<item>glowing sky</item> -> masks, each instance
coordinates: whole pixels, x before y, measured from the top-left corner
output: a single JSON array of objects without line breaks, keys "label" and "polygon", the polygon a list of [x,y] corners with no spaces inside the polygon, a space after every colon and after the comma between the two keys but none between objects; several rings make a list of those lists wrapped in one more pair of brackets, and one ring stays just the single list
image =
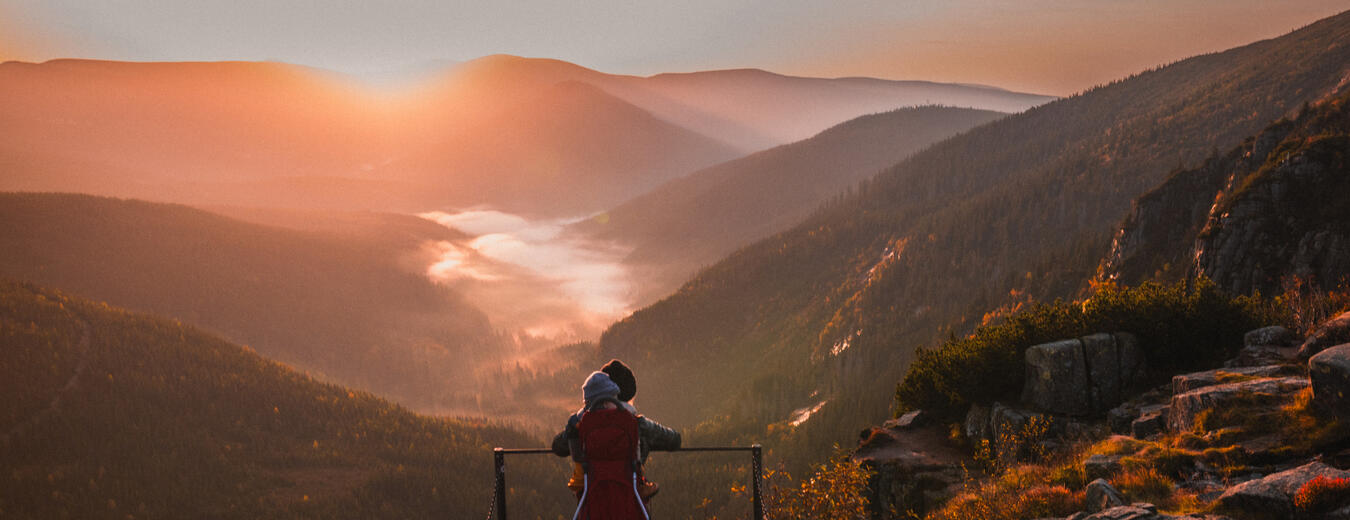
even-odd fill
[{"label": "glowing sky", "polygon": [[148,61],[177,60],[275,60],[333,69],[375,79],[398,77],[489,54],[501,53],[562,59],[607,72],[633,74],[752,67],[799,75],[828,76],[860,75],[886,78],[973,82],[1051,94],[1067,94],[1156,65],[1281,34],[1346,8],[1345,0],[787,0],[691,0],[669,1],[599,0],[477,1],[411,0],[0,0],[0,58],[32,61],[68,57]]}]

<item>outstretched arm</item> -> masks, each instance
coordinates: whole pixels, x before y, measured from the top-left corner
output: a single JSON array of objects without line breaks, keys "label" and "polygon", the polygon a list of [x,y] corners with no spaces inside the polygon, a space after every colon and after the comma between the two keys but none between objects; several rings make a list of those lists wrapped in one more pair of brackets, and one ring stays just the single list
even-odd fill
[{"label": "outstretched arm", "polygon": [[640,436],[649,449],[659,451],[675,451],[680,449],[682,439],[679,432],[640,415],[638,422]]}]

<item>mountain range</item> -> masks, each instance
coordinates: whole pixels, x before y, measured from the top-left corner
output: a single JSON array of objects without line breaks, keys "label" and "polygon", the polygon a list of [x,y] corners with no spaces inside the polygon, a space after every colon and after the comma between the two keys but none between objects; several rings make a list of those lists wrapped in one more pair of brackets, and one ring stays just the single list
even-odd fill
[{"label": "mountain range", "polygon": [[1021,110],[1051,98],[981,87],[876,80],[795,78],[758,71],[718,71],[646,78],[605,74],[565,62],[497,55],[462,63],[419,87],[396,93],[363,89],[331,73],[278,63],[137,63],[59,60],[38,64],[11,62],[0,65],[0,115],[5,138],[0,158],[8,173],[0,179],[0,190],[73,191],[199,204],[412,211],[485,205],[520,213],[554,216],[584,215],[620,203],[664,181],[760,148],[797,140],[858,115],[927,102]]},{"label": "mountain range", "polygon": [[1088,284],[1133,200],[1164,181],[1180,165],[1197,164],[1218,150],[1231,148],[1275,120],[1345,90],[1350,65],[1350,16],[1349,12],[1323,20],[1284,36],[1156,68],[968,131],[898,163],[793,228],[746,247],[701,272],[675,294],[614,325],[601,337],[599,358],[633,359],[634,370],[665,391],[647,395],[643,406],[655,416],[729,436],[764,436],[764,424],[786,423],[795,411],[814,411],[780,445],[780,456],[821,452],[862,426],[886,417],[892,391],[917,348],[970,329],[999,308],[1032,298],[1043,301],[1074,295]]}]

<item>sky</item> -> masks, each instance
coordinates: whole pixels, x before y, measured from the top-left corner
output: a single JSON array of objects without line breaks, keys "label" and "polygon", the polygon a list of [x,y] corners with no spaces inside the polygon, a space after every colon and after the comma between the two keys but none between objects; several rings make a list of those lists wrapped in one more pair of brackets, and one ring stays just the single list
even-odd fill
[{"label": "sky", "polygon": [[805,76],[858,76],[974,83],[1063,96],[1158,65],[1275,36],[1348,8],[1344,0],[755,0],[531,0],[465,1],[425,0],[0,0],[0,60],[40,61],[65,57],[143,61],[273,60],[331,69],[375,81],[414,77],[460,61],[497,53],[562,59],[605,72],[642,75],[746,67]]}]

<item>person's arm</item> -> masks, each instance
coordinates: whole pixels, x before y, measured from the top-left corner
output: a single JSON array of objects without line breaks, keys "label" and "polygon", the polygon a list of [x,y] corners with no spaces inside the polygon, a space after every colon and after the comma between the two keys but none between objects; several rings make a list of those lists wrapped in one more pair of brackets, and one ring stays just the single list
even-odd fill
[{"label": "person's arm", "polygon": [[564,430],[555,435],[551,443],[551,447],[550,448],[553,454],[560,457],[567,457],[571,453],[568,441],[568,432],[566,428]]},{"label": "person's arm", "polygon": [[678,431],[664,426],[643,416],[638,416],[639,434],[646,442],[649,449],[659,451],[675,451],[680,449],[682,438]]}]

